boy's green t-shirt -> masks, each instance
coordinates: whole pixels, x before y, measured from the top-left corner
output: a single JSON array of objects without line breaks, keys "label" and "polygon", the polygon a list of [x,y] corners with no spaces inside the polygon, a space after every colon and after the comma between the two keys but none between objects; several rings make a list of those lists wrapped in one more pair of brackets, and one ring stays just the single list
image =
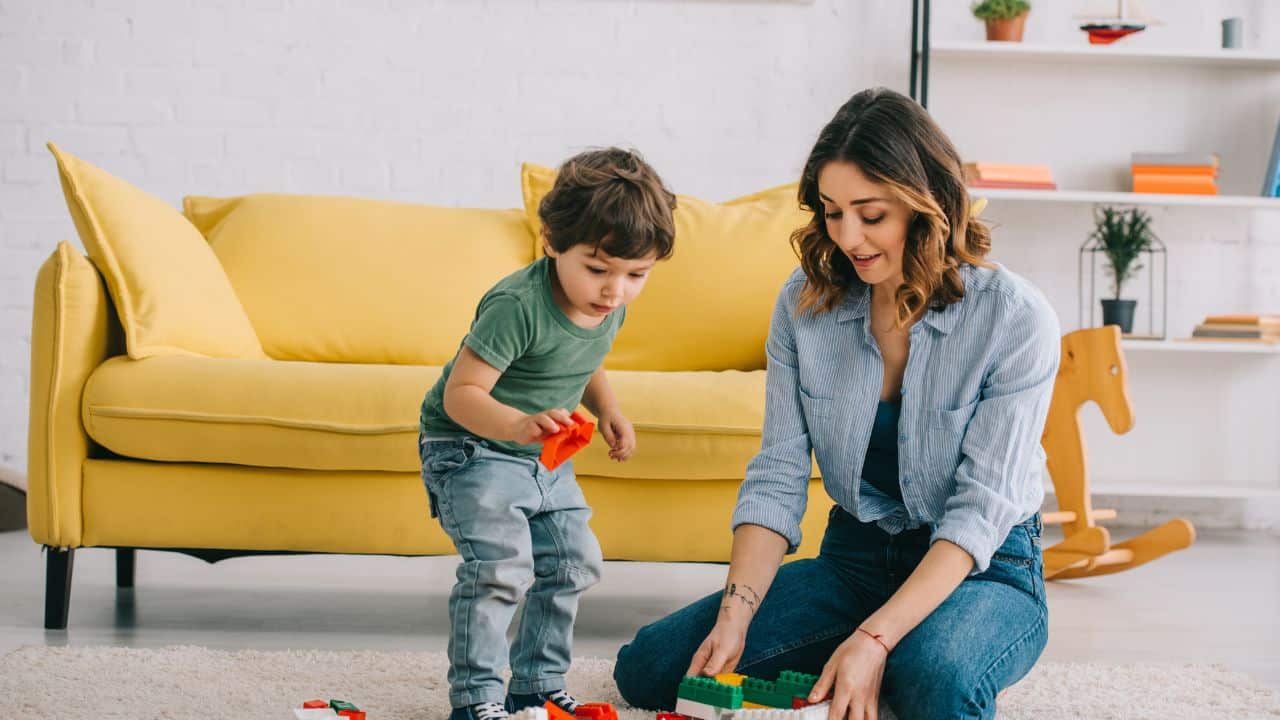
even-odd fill
[{"label": "boy's green t-shirt", "polygon": [[[556,408],[577,409],[589,379],[600,366],[624,320],[625,306],[610,314],[597,328],[586,329],[573,324],[556,305],[551,292],[551,259],[543,257],[500,281],[482,297],[469,331],[461,342],[502,373],[490,393],[497,401],[530,414]],[[428,437],[453,437],[472,434],[452,420],[444,410],[443,392],[456,359],[456,354],[423,400],[420,416],[420,430]],[[535,456],[541,453],[541,442],[525,445],[489,439],[494,448],[517,455]]]}]

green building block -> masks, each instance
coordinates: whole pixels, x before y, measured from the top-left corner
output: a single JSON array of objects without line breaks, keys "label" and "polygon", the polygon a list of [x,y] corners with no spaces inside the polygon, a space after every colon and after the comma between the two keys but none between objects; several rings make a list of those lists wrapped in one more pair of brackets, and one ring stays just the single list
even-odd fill
[{"label": "green building block", "polygon": [[[807,697],[818,680],[819,676],[792,671],[781,671],[775,684],[777,692],[787,694],[791,697]],[[791,707],[789,701],[787,707]]]},{"label": "green building block", "polygon": [[743,699],[747,702],[754,703],[769,707],[791,709],[792,705],[792,696],[778,690],[775,683],[757,678],[747,677],[742,681]]},{"label": "green building block", "polygon": [[678,688],[677,697],[715,707],[729,709],[741,709],[743,700],[743,688],[720,683],[713,678],[704,677],[686,676],[681,682]]},{"label": "green building block", "polygon": [[330,707],[336,712],[340,712],[345,710],[354,711],[358,711],[358,708],[353,704],[342,700],[334,699],[330,699]]}]

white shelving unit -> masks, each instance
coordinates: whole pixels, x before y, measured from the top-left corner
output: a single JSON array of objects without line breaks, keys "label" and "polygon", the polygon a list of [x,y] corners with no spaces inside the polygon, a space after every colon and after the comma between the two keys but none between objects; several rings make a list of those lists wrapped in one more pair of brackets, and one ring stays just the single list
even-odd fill
[{"label": "white shelving unit", "polygon": [[1095,203],[1141,205],[1182,206],[1280,210],[1280,198],[1271,198],[1259,196],[1156,194],[1108,191],[1041,190],[970,188],[970,194],[975,197],[985,197],[992,201],[1067,203]]},{"label": "white shelving unit", "polygon": [[[1251,71],[1280,72],[1280,54],[1236,49],[1181,49],[1132,47],[1128,45],[1065,45],[989,42],[944,42],[932,44],[928,52],[933,59],[991,63],[1112,63],[1207,67]],[[1218,208],[1226,210],[1280,210],[1280,198],[1246,195],[1195,195],[1138,193],[1118,191],[969,188],[970,195],[998,203],[1099,204]],[[1280,356],[1280,346],[1231,342],[1125,339],[1123,343],[1124,351],[1137,353],[1160,352]]]},{"label": "white shelving unit", "polygon": [[1155,352],[1236,354],[1280,356],[1280,345],[1256,344],[1246,342],[1183,340],[1162,340],[1126,339],[1121,341],[1125,353],[1138,353]]},{"label": "white shelving unit", "polygon": [[1280,55],[1256,51],[1219,49],[1199,50],[1183,50],[1104,45],[1043,45],[1019,43],[970,42],[933,44],[930,49],[931,56],[937,58],[953,58],[996,61],[1093,62],[1105,63],[1142,61],[1156,64],[1200,65],[1262,69],[1280,69]]}]

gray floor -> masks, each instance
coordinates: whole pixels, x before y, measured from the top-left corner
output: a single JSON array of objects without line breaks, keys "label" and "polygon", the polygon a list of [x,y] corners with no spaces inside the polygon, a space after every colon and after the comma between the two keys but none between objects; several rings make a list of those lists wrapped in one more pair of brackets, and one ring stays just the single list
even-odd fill
[{"label": "gray floor", "polygon": [[[409,558],[318,556],[240,558],[211,565],[185,555],[139,552],[136,590],[116,592],[112,551],[82,549],[76,556],[69,630],[43,631],[43,557],[25,532],[0,533],[0,568],[4,569],[4,589],[0,593],[0,654],[25,644],[151,647],[186,643],[226,649],[283,649],[287,648],[440,650],[447,640],[446,600],[456,558]],[[1205,533],[1192,549],[1130,572],[1107,577],[1050,584],[1051,636],[1045,659],[1068,661],[1221,663],[1280,688],[1280,538],[1265,533]],[[687,564],[608,563],[604,581],[582,601],[575,654],[611,657],[638,627],[718,587],[723,580],[723,566]],[[1112,534],[1120,539],[1130,534],[1121,528]]]}]

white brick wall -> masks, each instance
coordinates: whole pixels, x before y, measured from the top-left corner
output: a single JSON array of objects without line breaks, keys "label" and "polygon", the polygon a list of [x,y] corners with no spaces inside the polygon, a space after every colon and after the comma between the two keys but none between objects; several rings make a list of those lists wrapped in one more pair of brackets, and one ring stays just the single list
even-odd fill
[{"label": "white brick wall", "polygon": [[897,0],[223,0],[0,0],[0,465],[25,469],[31,298],[35,271],[59,239],[76,239],[45,144],[49,140],[177,205],[184,194],[233,194],[264,190],[363,195],[439,204],[512,207],[519,204],[518,166],[525,159],[551,164],[585,146],[618,143],[641,148],[677,191],[718,199],[793,180],[819,127],[851,92],[874,83],[906,89],[909,7]]},{"label": "white brick wall", "polygon": [[[904,0],[0,0],[0,466],[25,467],[31,293],[35,270],[59,239],[76,239],[44,144],[48,139],[176,204],[183,195],[281,191],[363,195],[436,204],[511,207],[519,203],[518,166],[523,159],[551,164],[586,146],[616,143],[641,148],[676,191],[719,200],[794,179],[819,127],[850,93],[875,83],[906,89],[910,10]],[[1216,149],[1224,153],[1223,184],[1231,193],[1254,193],[1280,110],[1280,74],[1142,65],[1006,66],[935,60],[932,110],[963,151],[987,160],[1050,163],[1068,188],[1120,181],[1130,150]],[[1160,485],[1242,485],[1280,489],[1275,400],[1255,401],[1280,387],[1278,358],[1165,357],[1131,356],[1140,426],[1122,439],[1098,427],[1088,435],[1096,478]],[[1280,218],[1180,208],[1152,211],[1170,250],[1170,333],[1184,336],[1206,312],[1280,310]],[[1076,324],[1075,251],[1090,227],[1087,206],[992,205],[997,257],[1044,288],[1068,330]],[[1243,14],[1251,49],[1280,52],[1280,3],[1275,0],[1163,0],[1147,4],[1165,23],[1124,42],[1187,48],[1215,46],[1218,18]],[[1028,42],[1081,42],[1070,16],[1076,3],[1040,0],[1027,27]],[[967,15],[968,0],[935,0],[935,40],[978,40],[982,28]]]}]

